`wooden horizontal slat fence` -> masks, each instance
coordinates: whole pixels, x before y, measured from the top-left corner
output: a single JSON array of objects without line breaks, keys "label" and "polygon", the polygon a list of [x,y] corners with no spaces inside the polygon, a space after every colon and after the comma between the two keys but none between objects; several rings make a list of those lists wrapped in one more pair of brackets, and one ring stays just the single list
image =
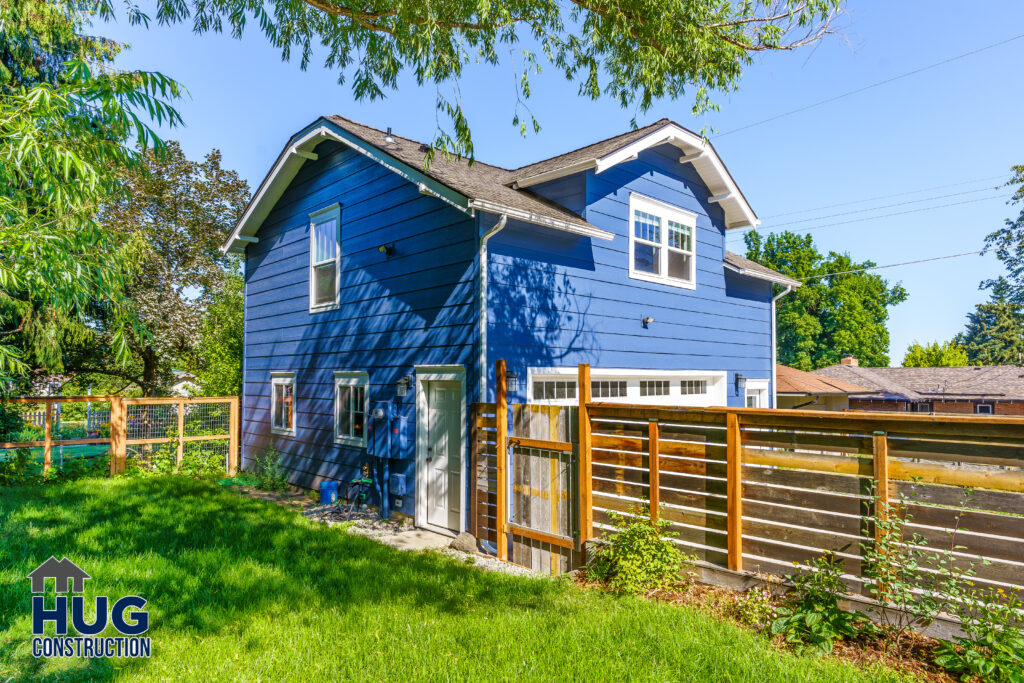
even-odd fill
[{"label": "wooden horizontal slat fence", "polygon": [[[498,384],[499,404],[477,404],[473,414],[474,534],[494,544],[500,557],[511,545],[513,561],[557,572],[580,565],[584,541],[609,529],[611,513],[630,514],[645,501],[668,522],[679,546],[707,564],[739,571],[786,576],[826,552],[836,553],[852,592],[865,591],[861,544],[871,542],[876,532],[874,520],[889,512],[905,515],[907,533],[925,538],[925,552],[951,552],[959,566],[975,568],[977,585],[1008,589],[1024,588],[1024,422],[1023,418],[721,408],[684,408],[598,403],[589,400],[589,366],[580,366],[577,406],[499,406],[504,400],[504,380]],[[561,545],[540,546],[542,534],[562,535]],[[537,453],[545,443],[557,456]],[[504,363],[499,361],[499,377],[504,379]]]},{"label": "wooden horizontal slat fence", "polygon": [[[169,445],[174,451],[173,464],[176,468],[194,458],[222,458],[225,471],[234,475],[238,465],[239,401],[237,397],[158,398],[128,398],[117,396],[56,396],[52,397],[13,397],[0,400],[0,405],[23,406],[44,406],[43,439],[18,440],[0,439],[0,457],[7,450],[23,448],[43,448],[42,470],[45,474],[53,465],[53,448],[62,446],[109,445],[110,475],[125,470],[129,453],[142,462],[158,447]],[[55,406],[63,403],[83,403],[98,404],[109,425],[109,435],[74,438],[55,438]],[[34,410],[23,410],[24,425],[32,425]],[[86,429],[93,429],[93,424],[87,424]]]}]

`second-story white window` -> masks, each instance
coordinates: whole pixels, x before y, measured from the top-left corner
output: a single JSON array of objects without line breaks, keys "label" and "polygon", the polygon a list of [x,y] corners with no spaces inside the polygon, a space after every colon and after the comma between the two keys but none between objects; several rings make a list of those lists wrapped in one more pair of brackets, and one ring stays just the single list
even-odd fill
[{"label": "second-story white window", "polygon": [[695,288],[696,258],[695,249],[696,215],[678,208],[638,194],[631,194],[629,206],[630,223],[629,230],[629,275],[634,278],[689,288]]},{"label": "second-story white window", "polygon": [[335,205],[310,215],[310,310],[314,311],[334,308],[338,303],[339,283],[340,229],[339,231],[340,215],[339,207]]}]

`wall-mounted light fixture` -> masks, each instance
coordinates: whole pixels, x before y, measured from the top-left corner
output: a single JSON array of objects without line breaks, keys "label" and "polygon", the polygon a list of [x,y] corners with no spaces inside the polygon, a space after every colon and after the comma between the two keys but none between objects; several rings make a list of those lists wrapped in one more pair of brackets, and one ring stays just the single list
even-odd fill
[{"label": "wall-mounted light fixture", "polygon": [[642,318],[642,325],[645,329],[648,328],[649,324],[655,322],[655,318],[650,316],[646,316]]},{"label": "wall-mounted light fixture", "polygon": [[518,381],[518,375],[511,371],[506,372],[506,390],[509,394],[518,391],[519,386]]},{"label": "wall-mounted light fixture", "polygon": [[742,396],[745,394],[747,379],[743,374],[737,373],[735,376],[735,386],[737,395]]},{"label": "wall-mounted light fixture", "polygon": [[377,247],[378,252],[384,254],[387,258],[393,255],[395,250],[393,244],[385,244]]},{"label": "wall-mounted light fixture", "polygon": [[399,397],[405,397],[408,393],[409,388],[411,384],[411,377],[407,375],[401,378],[397,381],[396,388],[396,395]]}]

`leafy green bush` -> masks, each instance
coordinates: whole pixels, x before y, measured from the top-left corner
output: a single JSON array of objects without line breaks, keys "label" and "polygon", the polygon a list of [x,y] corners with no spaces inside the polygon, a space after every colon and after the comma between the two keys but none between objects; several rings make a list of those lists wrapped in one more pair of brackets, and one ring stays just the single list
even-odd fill
[{"label": "leafy green bush", "polygon": [[795,586],[787,596],[786,604],[777,610],[781,616],[772,625],[772,632],[781,636],[801,653],[827,654],[831,652],[836,641],[845,638],[854,638],[875,627],[863,614],[842,610],[838,604],[840,597],[845,592],[840,564],[832,554],[826,554],[815,559],[809,572],[796,576],[787,577]]},{"label": "leafy green bush", "polygon": [[942,641],[936,652],[935,663],[965,681],[977,678],[987,681],[1021,683],[1024,679],[1024,632],[1021,620],[1021,610],[1024,605],[1017,594],[1008,594],[1002,589],[977,589],[972,587],[958,600],[956,611],[965,635],[952,641]]},{"label": "leafy green bush", "polygon": [[604,582],[612,591],[638,594],[679,585],[680,582],[693,583],[690,568],[695,559],[683,553],[670,538],[676,535],[666,531],[671,524],[663,519],[651,521],[649,504],[642,504],[629,515],[610,514],[612,523],[616,530],[608,536],[606,545],[599,547],[594,558],[587,568],[587,576],[593,580]]},{"label": "leafy green bush", "polygon": [[11,450],[0,451],[0,486],[11,486],[29,483],[35,475],[32,468],[33,460],[29,448],[19,448]]},{"label": "leafy green bush", "polygon": [[252,472],[256,478],[256,488],[266,491],[283,491],[287,489],[289,484],[286,471],[282,465],[282,455],[275,449],[271,447],[255,458],[254,468]]}]

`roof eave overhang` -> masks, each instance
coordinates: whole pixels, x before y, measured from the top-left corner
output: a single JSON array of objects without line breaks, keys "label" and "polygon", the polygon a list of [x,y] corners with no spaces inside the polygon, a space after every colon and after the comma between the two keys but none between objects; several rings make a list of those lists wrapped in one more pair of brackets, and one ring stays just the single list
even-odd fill
[{"label": "roof eave overhang", "polygon": [[469,203],[471,208],[490,213],[501,215],[505,215],[510,218],[587,237],[609,241],[614,238],[614,234],[590,225],[582,225],[576,222],[560,220],[528,211],[511,207],[487,200],[471,199]]},{"label": "roof eave overhang", "polygon": [[469,215],[474,215],[469,198],[428,176],[420,170],[401,161],[325,119],[321,118],[293,137],[286,146],[251,200],[229,236],[221,246],[221,252],[242,251],[252,241],[239,238],[253,237],[298,171],[305,162],[316,158],[312,151],[319,143],[329,139],[340,143],[369,158],[418,186],[421,192],[437,197]]},{"label": "roof eave overhang", "polygon": [[780,274],[774,275],[743,268],[727,263],[724,268],[731,271],[744,276],[767,281],[784,286],[788,286],[797,288],[803,285],[800,281],[790,278]]},{"label": "roof eave overhang", "polygon": [[673,124],[666,124],[639,139],[603,156],[590,159],[515,181],[511,186],[517,190],[591,169],[596,173],[600,173],[619,164],[636,158],[641,151],[664,144],[671,144],[683,152],[679,163],[691,163],[709,189],[712,200],[724,209],[727,230],[758,227],[760,221],[738,187],[715,150],[704,138]]}]

